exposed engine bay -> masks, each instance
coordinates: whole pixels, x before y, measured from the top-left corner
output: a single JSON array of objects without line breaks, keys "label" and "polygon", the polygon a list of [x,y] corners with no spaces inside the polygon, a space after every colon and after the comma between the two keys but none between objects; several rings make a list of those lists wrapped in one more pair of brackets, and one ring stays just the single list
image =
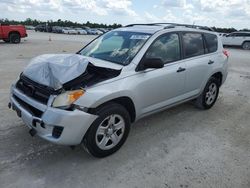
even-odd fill
[{"label": "exposed engine bay", "polygon": [[[89,63],[88,64],[85,70],[80,76],[76,77],[65,83],[58,89],[48,86],[45,85],[32,80],[22,73],[19,80],[17,81],[16,86],[17,88],[25,94],[36,100],[45,104],[47,104],[49,99],[50,95],[57,95],[65,91],[73,90],[82,88],[84,89],[91,86],[103,81],[113,78],[119,75],[121,71],[122,70],[117,70],[113,69],[94,66],[93,64]],[[65,75],[61,74],[62,78]]]},{"label": "exposed engine bay", "polygon": [[63,89],[66,90],[71,90],[75,89],[84,88],[88,87],[100,82],[113,78],[119,75],[121,71],[122,70],[117,70],[106,68],[101,67],[97,67],[90,63],[89,63],[84,73],[78,77],[64,84],[63,85]]}]

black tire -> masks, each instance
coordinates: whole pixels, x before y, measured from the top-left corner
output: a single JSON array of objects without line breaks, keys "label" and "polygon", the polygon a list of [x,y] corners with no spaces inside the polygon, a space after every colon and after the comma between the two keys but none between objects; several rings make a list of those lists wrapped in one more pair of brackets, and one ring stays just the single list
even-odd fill
[{"label": "black tire", "polygon": [[[207,83],[203,91],[199,97],[195,100],[195,105],[200,109],[210,109],[215,103],[217,99],[219,93],[219,89],[220,85],[219,80],[213,77],[211,77]],[[214,96],[215,98],[214,97],[213,101],[209,101],[212,103],[208,103],[208,97],[206,96],[209,91],[210,86],[216,86],[216,92]]]},{"label": "black tire", "polygon": [[242,44],[242,48],[245,50],[250,50],[250,41],[247,41]]},{"label": "black tire", "polygon": [[2,40],[6,43],[9,43],[11,41],[8,39],[4,39]]},{"label": "black tire", "polygon": [[16,43],[14,44],[20,43],[21,39],[20,34],[16,33],[11,33],[9,37],[11,43]]},{"label": "black tire", "polygon": [[[85,149],[91,154],[95,157],[102,158],[110,155],[119,150],[126,140],[128,136],[130,130],[130,126],[131,122],[129,113],[127,111],[122,105],[115,103],[109,103],[103,106],[102,106],[96,110],[95,114],[99,116],[92,124],[90,127],[83,140],[83,144]],[[103,122],[105,122],[107,118],[113,114],[117,115],[123,118],[125,124],[124,128],[123,133],[119,142],[111,148],[109,149],[102,149],[98,146],[97,135],[97,131],[99,127],[100,126],[101,126]],[[102,140],[106,136],[102,135],[104,136],[100,139]],[[111,142],[111,137],[110,140]]]}]

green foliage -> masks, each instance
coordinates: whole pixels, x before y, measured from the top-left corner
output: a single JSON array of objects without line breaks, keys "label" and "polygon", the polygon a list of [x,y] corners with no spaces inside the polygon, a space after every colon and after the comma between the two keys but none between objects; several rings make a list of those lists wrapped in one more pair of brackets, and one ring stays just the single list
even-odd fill
[{"label": "green foliage", "polygon": [[20,21],[4,19],[0,19],[0,23],[16,25],[20,24],[23,25],[37,26],[38,25],[48,23],[49,26],[55,26],[72,27],[85,27],[85,26],[93,28],[117,28],[122,26],[121,24],[117,24],[115,23],[111,25],[104,24],[92,23],[88,21],[85,23],[81,23],[73,22],[68,20],[64,20],[58,19],[57,21],[49,20],[46,22],[34,19],[28,18],[24,21]]},{"label": "green foliage", "polygon": [[222,33],[229,33],[237,31],[235,28],[221,28],[211,27],[215,30],[214,31]]}]

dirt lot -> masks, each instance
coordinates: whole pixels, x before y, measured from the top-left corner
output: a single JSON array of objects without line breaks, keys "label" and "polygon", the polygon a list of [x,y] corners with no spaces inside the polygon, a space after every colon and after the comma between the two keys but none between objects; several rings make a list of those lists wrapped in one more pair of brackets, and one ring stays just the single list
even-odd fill
[{"label": "dirt lot", "polygon": [[143,119],[134,124],[127,141],[120,151],[106,159],[96,159],[90,156],[78,146],[74,151],[69,148],[51,144],[37,137],[31,137],[28,133],[28,129],[16,115],[16,114],[7,108],[9,88],[26,65],[30,58],[40,54],[49,53],[68,53],[75,52],[94,36],[74,36],[51,34],[52,41],[48,41],[50,34],[29,32],[29,37],[19,45],[0,43],[0,167],[0,188],[13,187],[32,187],[36,188],[45,187],[65,187],[84,188],[90,187],[94,188],[109,187],[140,187],[185,188],[190,187],[250,188],[250,51],[245,51],[238,49],[229,49],[230,55],[230,66],[228,79],[221,89],[219,99],[213,108],[207,111],[197,110],[190,102]]}]

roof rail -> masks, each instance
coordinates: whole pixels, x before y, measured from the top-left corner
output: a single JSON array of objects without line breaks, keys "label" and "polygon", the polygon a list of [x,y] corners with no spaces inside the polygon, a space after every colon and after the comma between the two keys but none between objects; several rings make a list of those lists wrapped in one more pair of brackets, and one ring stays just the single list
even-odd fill
[{"label": "roof rail", "polygon": [[127,25],[124,27],[140,26],[163,26],[165,25],[164,29],[175,28],[173,27],[180,26],[190,28],[205,30],[210,31],[215,31],[211,28],[206,26],[192,25],[186,24],[170,23],[150,23],[146,24],[133,24]]},{"label": "roof rail", "polygon": [[154,23],[150,23],[146,24],[130,24],[123,27],[126,27],[139,26],[160,26],[160,24]]},{"label": "roof rail", "polygon": [[165,27],[166,29],[172,26],[181,26],[191,28],[199,29],[211,31],[215,31],[213,29],[207,26],[194,25],[193,23],[193,25],[187,24],[170,23],[156,23],[154,24],[163,25],[168,25]]}]

